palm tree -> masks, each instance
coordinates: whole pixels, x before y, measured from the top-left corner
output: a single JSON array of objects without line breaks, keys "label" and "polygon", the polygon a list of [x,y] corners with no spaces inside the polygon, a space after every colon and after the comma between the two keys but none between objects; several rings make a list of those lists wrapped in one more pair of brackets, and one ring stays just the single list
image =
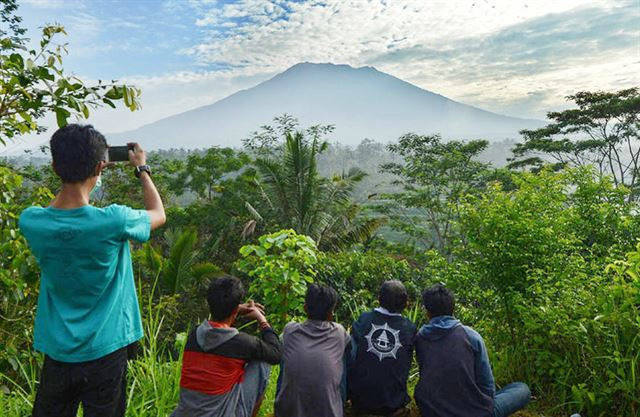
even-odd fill
[{"label": "palm tree", "polygon": [[[351,196],[354,188],[366,175],[362,170],[353,167],[346,173],[329,178],[320,177],[317,168],[317,156],[327,148],[327,142],[321,141],[315,135],[311,141],[307,140],[302,132],[286,133],[280,158],[272,156],[258,158],[255,163],[260,178],[259,183],[263,198],[270,209],[274,221],[282,228],[292,228],[298,233],[307,235],[313,238],[321,249],[337,249],[368,240],[381,223],[381,219],[362,219],[360,215],[360,207],[352,201]],[[262,216],[249,203],[248,208],[258,219],[262,220]]]},{"label": "palm tree", "polygon": [[168,257],[166,258],[148,242],[143,246],[142,257],[142,263],[151,271],[160,277],[161,286],[169,293],[174,294],[181,292],[192,282],[199,282],[220,272],[220,268],[209,262],[196,263],[199,252],[196,247],[198,237],[195,229],[188,228],[179,233],[171,231],[165,232],[165,239],[169,248]]}]

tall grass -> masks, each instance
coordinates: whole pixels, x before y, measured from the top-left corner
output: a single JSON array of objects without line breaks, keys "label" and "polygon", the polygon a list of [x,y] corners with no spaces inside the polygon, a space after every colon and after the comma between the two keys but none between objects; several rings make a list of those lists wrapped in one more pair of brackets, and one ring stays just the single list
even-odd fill
[{"label": "tall grass", "polygon": [[[127,384],[127,417],[167,417],[178,403],[182,353],[186,339],[184,334],[176,336],[176,350],[181,352],[178,360],[172,359],[167,345],[159,344],[159,337],[163,324],[164,318],[160,309],[155,307],[154,296],[157,280],[153,284],[149,294],[141,298],[144,315],[143,325],[145,330],[145,335],[139,356],[135,359],[129,362]],[[0,416],[23,417],[30,416],[39,381],[39,370],[42,362],[38,356],[33,355],[26,361],[15,360],[19,371],[19,380],[11,379],[0,372],[0,385],[5,385],[9,391],[0,395]],[[270,379],[260,411],[259,417],[272,416],[279,366],[272,369]],[[77,415],[82,416],[82,409]]]},{"label": "tall grass", "polygon": [[[138,358],[130,363],[128,375],[128,385],[127,416],[137,417],[142,416],[152,416],[163,417],[169,415],[177,403],[179,395],[179,389],[182,353],[185,337],[176,337],[176,349],[180,352],[180,359],[176,361],[172,359],[166,346],[159,343],[164,318],[159,308],[155,308],[154,297],[157,286],[158,278],[157,276],[150,291],[144,300],[145,319],[143,324],[146,337],[142,346],[142,351]],[[138,288],[142,288],[143,283],[139,282]]]}]

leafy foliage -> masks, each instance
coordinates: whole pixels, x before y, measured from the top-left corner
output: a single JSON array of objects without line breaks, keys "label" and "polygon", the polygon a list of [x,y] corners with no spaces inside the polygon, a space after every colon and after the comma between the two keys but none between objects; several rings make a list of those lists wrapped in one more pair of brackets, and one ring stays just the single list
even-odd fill
[{"label": "leafy foliage", "polygon": [[398,176],[396,184],[402,186],[403,191],[383,195],[388,201],[383,210],[392,217],[392,226],[404,232],[422,246],[437,249],[444,253],[448,253],[455,235],[453,223],[457,218],[458,204],[463,197],[480,189],[487,177],[489,164],[475,160],[488,145],[488,141],[478,140],[468,142],[454,141],[443,143],[440,135],[424,136],[411,133],[400,137],[399,141],[388,146],[389,150],[403,158],[403,162],[393,162],[382,165],[381,170]]},{"label": "leafy foliage", "polygon": [[539,168],[545,162],[543,158],[550,157],[555,161],[557,167],[594,165],[598,170],[599,175],[610,175],[615,184],[625,185],[632,189],[633,193],[629,194],[629,199],[636,199],[636,190],[640,165],[639,166],[640,149],[637,145],[640,126],[640,93],[636,87],[615,92],[579,92],[566,98],[576,103],[577,108],[548,113],[547,117],[554,122],[540,129],[520,131],[525,141],[515,146],[512,167],[522,167],[531,166]]},{"label": "leafy foliage", "polygon": [[0,370],[7,369],[15,373],[20,373],[19,360],[22,359],[26,362],[31,362],[32,354],[27,347],[31,333],[31,318],[34,314],[37,297],[37,287],[39,280],[39,270],[23,236],[19,232],[18,223],[19,213],[30,204],[45,204],[52,196],[48,189],[36,188],[32,193],[24,193],[22,177],[11,169],[0,165],[0,329]]},{"label": "leafy foliage", "polygon": [[189,190],[197,194],[199,198],[205,199],[206,201],[211,202],[215,196],[218,196],[225,186],[225,181],[230,173],[236,173],[250,163],[250,158],[245,154],[241,152],[237,152],[230,148],[223,148],[213,147],[208,149],[201,154],[197,153],[193,153],[188,156],[184,169],[178,171],[178,175],[174,182],[173,187],[176,191],[183,192]]},{"label": "leafy foliage", "polygon": [[220,268],[209,262],[197,262],[199,252],[196,246],[198,241],[197,231],[191,227],[178,232],[168,230],[165,234],[165,239],[169,248],[168,257],[164,258],[161,253],[148,242],[143,245],[142,256],[141,260],[151,273],[160,277],[163,288],[170,294],[174,294],[184,291],[194,282],[198,283],[220,272]]},{"label": "leafy foliage", "polygon": [[239,250],[243,258],[237,261],[236,266],[240,271],[245,273],[251,278],[250,295],[265,305],[271,321],[279,327],[285,324],[291,319],[303,316],[304,297],[308,283],[312,283],[316,274],[315,266],[318,261],[317,247],[313,240],[292,230],[283,230],[278,232],[261,236],[258,245],[245,245]]},{"label": "leafy foliage", "polygon": [[[590,415],[628,415],[629,410],[637,410],[638,393],[629,387],[636,382],[638,331],[638,309],[629,305],[634,303],[636,283],[623,280],[611,278],[606,272],[607,260],[619,256],[621,249],[633,247],[632,239],[616,230],[621,224],[626,231],[637,230],[637,222],[631,206],[625,207],[626,190],[613,191],[609,179],[599,180],[589,169],[559,173],[544,170],[539,173],[514,176],[516,189],[507,192],[495,183],[483,195],[468,197],[461,207],[460,226],[465,237],[465,245],[458,246],[453,266],[464,272],[451,278],[448,283],[463,295],[464,304],[475,307],[475,325],[491,336],[490,344],[495,356],[494,371],[500,380],[524,379],[555,404],[564,404],[567,411],[579,409]],[[603,236],[597,232],[603,225],[603,217],[610,226]],[[626,272],[626,264],[616,263]]]},{"label": "leafy foliage", "polygon": [[27,31],[20,27],[21,18],[15,15],[17,4],[17,0],[5,0],[0,6],[0,14],[3,24],[8,22],[8,31],[0,29],[0,144],[5,144],[7,140],[17,135],[33,132],[41,132],[45,128],[37,122],[48,112],[54,112],[59,127],[66,125],[69,117],[89,118],[90,109],[106,104],[115,108],[115,102],[122,101],[131,110],[137,110],[140,106],[138,100],[141,91],[134,87],[113,82],[107,83],[100,81],[94,85],[88,86],[78,77],[67,75],[63,69],[63,57],[67,52],[67,46],[54,43],[55,37],[66,33],[64,27],[57,25],[50,25],[43,27],[41,40],[35,49],[27,49],[27,40],[23,36]]}]

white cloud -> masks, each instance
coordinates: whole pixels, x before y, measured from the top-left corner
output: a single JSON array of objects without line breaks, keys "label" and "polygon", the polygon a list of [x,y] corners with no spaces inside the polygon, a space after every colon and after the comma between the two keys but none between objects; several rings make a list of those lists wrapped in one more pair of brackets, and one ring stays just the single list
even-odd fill
[{"label": "white cloud", "polygon": [[[406,48],[418,45],[439,49],[454,41],[488,34],[517,23],[553,12],[557,13],[569,10],[586,2],[573,0],[558,1],[538,0],[530,6],[521,1],[490,2],[485,0],[451,2],[447,0],[429,1],[360,1],[295,2],[283,1],[276,5],[254,0],[244,0],[237,3],[211,8],[197,24],[213,27],[208,40],[196,46],[193,51],[202,62],[227,62],[237,66],[247,61],[263,64],[267,62],[277,70],[303,60],[347,62],[357,65],[365,64],[369,55],[381,53],[389,48]],[[216,26],[230,17],[246,19],[236,30],[221,34]],[[289,20],[279,20],[287,14]],[[292,11],[285,14],[285,9]]]},{"label": "white cloud", "polygon": [[[549,35],[575,29],[563,27],[561,22],[546,28],[526,27],[527,22],[543,22],[554,16],[569,16],[584,10],[596,10],[604,14],[630,2],[570,0],[502,1],[482,0],[430,0],[397,1],[365,0],[311,2],[243,0],[233,4],[215,5],[207,9],[201,5],[202,17],[196,23],[209,29],[204,41],[186,50],[203,66],[227,64],[235,74],[252,74],[281,71],[301,61],[345,63],[355,66],[374,65],[379,69],[456,99],[500,111],[509,111],[512,103],[528,102],[536,108],[512,107],[518,115],[541,117],[544,113],[542,106],[560,106],[564,96],[579,89],[596,88],[617,88],[614,80],[625,79],[639,81],[628,64],[638,57],[638,50],[601,50],[589,57],[571,58],[574,53],[580,54],[581,39],[568,39],[566,47],[566,58],[560,62],[548,62],[548,69],[540,65],[531,66],[527,74],[515,74],[510,69],[514,62],[525,64],[546,48],[554,47],[552,37],[536,51],[525,43],[511,50],[511,55],[492,62],[492,52],[473,48],[473,44],[520,25],[525,32],[513,36],[532,37],[538,29]],[[393,53],[410,53],[413,49],[430,50],[446,57],[422,59],[418,56],[399,62],[375,62],[382,55]],[[470,71],[468,65],[481,65],[480,71]],[[541,94],[530,94],[538,90],[548,92],[544,101]],[[465,52],[466,46],[473,49],[473,55]],[[576,28],[588,22],[576,21]],[[640,21],[636,4],[636,23]]]},{"label": "white cloud", "polygon": [[57,9],[69,7],[75,5],[75,9],[79,5],[80,1],[66,0],[21,0],[20,3],[36,8],[47,9]]},{"label": "white cloud", "polygon": [[[193,23],[204,32],[200,42],[185,47],[183,52],[192,56],[203,69],[153,77],[141,76],[122,79],[143,89],[143,111],[133,113],[123,110],[102,109],[89,120],[105,132],[125,131],[173,114],[211,103],[240,89],[250,87],[274,74],[302,61],[344,63],[356,66],[370,65],[422,87],[460,101],[494,111],[525,117],[543,117],[546,111],[566,106],[564,97],[579,90],[614,89],[640,84],[640,19],[637,1],[573,0],[387,0],[312,1],[302,3],[286,0],[245,0],[224,4],[211,0],[166,0],[160,5],[167,13],[196,12]],[[90,23],[83,27],[81,18],[77,29],[88,36],[96,36],[109,22],[100,22],[85,15]],[[24,0],[35,7],[54,7],[64,0]],[[618,45],[618,37],[635,38],[635,46]],[[617,23],[615,13],[626,16],[625,21],[637,24],[624,27]],[[594,24],[602,16],[614,16],[608,23]],[[107,42],[95,42],[92,48],[111,47]]]}]

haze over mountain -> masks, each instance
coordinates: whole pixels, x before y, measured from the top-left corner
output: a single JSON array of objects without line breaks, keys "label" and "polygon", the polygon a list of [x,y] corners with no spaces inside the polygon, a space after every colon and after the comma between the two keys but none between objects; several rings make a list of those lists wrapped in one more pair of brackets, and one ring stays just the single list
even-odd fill
[{"label": "haze over mountain", "polygon": [[492,141],[519,138],[518,130],[543,126],[543,121],[504,116],[454,101],[416,86],[370,67],[355,68],[345,65],[300,63],[252,88],[240,91],[214,103],[156,121],[132,131],[108,135],[111,144],[135,139],[149,149],[196,148],[215,145],[228,146],[239,146],[242,139],[262,125],[271,123],[274,116],[288,113],[298,118],[303,127],[319,123],[334,124],[337,128],[328,139],[353,146],[365,138],[389,143],[408,131],[423,134],[440,133],[446,139],[486,139]]}]

